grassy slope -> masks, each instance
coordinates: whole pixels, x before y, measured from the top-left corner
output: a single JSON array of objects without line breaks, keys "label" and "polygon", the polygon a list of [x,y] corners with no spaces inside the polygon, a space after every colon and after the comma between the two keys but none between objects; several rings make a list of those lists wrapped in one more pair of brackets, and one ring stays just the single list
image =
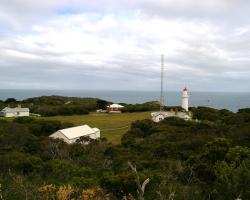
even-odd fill
[{"label": "grassy slope", "polygon": [[[101,131],[101,135],[102,137],[106,137],[108,140],[114,144],[118,144],[120,141],[122,135],[128,130],[130,125],[133,121],[145,119],[150,118],[150,112],[139,112],[137,113],[128,113],[116,114],[96,113],[92,113],[88,115],[63,116],[47,117],[44,119],[49,119],[58,120],[62,122],[69,122],[78,125],[88,124],[92,127],[96,127],[100,129]],[[113,130],[110,129],[115,129]]]}]

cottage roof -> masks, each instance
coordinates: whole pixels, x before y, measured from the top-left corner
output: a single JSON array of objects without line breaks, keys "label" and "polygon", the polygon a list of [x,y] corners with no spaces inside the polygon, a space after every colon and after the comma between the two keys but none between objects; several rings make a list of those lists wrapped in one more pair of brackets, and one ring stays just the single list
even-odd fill
[{"label": "cottage roof", "polygon": [[112,104],[107,107],[111,108],[123,108],[124,106],[117,104]]},{"label": "cottage roof", "polygon": [[70,128],[64,129],[59,130],[59,132],[60,132],[69,139],[72,139],[77,138],[83,136],[87,136],[91,134],[93,134],[99,131],[101,131],[97,128],[92,128],[87,125],[81,125],[83,126],[78,126]]},{"label": "cottage roof", "polygon": [[14,108],[6,107],[4,109],[3,108],[1,112],[8,113],[23,112],[29,112],[29,108],[24,108],[18,107]]}]

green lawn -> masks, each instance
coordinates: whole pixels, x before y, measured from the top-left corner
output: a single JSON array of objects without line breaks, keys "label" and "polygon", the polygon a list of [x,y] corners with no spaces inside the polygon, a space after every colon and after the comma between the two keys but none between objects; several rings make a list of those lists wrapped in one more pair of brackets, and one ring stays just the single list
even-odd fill
[{"label": "green lawn", "polygon": [[131,122],[138,120],[147,119],[151,118],[150,117],[150,112],[139,112],[137,113],[128,113],[116,114],[96,113],[92,113],[88,115],[82,115],[66,116],[44,117],[44,119],[47,119],[58,120],[62,122],[69,122],[78,125],[88,124],[92,127],[96,127],[100,129],[101,131],[101,137],[106,137],[111,143],[116,144],[120,143],[121,137],[129,129]]}]

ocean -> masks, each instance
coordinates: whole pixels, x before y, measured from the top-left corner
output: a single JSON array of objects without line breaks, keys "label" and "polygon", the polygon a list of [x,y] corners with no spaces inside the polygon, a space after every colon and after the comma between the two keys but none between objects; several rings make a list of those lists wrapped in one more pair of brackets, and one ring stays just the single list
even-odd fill
[{"label": "ocean", "polygon": [[[149,101],[158,101],[160,93],[159,91],[102,91],[74,90],[0,90],[0,99],[4,100],[8,98],[14,98],[18,100],[22,100],[28,98],[41,96],[46,95],[55,95],[77,97],[89,97],[98,98],[117,103],[133,103],[131,104],[139,103],[143,103]],[[250,107],[250,93],[245,93],[231,92],[233,93],[225,92],[189,92],[189,106],[206,106],[221,109],[227,109],[236,112],[238,109]],[[181,105],[181,99],[182,93],[174,91],[165,91],[164,94],[165,100],[165,104],[171,106],[176,106]]]}]

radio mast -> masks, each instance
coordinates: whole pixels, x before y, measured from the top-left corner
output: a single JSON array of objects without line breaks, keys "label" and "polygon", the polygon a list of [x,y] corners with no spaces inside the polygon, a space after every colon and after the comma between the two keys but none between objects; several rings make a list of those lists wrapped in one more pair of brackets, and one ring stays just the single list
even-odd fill
[{"label": "radio mast", "polygon": [[162,111],[164,107],[164,101],[163,88],[164,90],[163,86],[164,72],[164,56],[162,53],[161,58],[161,87],[160,102],[160,111]]}]

